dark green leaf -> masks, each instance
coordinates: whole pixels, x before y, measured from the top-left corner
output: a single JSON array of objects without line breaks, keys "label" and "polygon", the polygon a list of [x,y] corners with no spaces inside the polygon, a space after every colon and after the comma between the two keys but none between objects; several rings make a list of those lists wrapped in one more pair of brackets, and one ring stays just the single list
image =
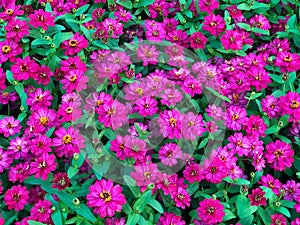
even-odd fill
[{"label": "dark green leaf", "polygon": [[97,221],[96,217],[94,215],[91,211],[89,207],[88,208],[86,204],[80,204],[80,206],[76,208],[76,212],[83,217],[88,220],[94,223],[95,222]]},{"label": "dark green leaf", "polygon": [[129,0],[117,0],[116,3],[128,9],[132,9],[132,2]]},{"label": "dark green leaf", "polygon": [[140,197],[141,195],[140,188],[136,186],[136,184],[135,180],[131,177],[127,175],[124,175],[123,177],[125,182],[130,190],[131,190],[132,194],[136,197]]},{"label": "dark green leaf", "polygon": [[164,211],[160,203],[156,200],[152,198],[148,201],[148,205],[149,205],[157,211],[162,214]]}]

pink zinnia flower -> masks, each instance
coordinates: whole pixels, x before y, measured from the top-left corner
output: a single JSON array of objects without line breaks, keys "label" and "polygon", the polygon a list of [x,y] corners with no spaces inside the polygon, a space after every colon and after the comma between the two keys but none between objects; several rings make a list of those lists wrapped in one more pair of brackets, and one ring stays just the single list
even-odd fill
[{"label": "pink zinnia flower", "polygon": [[84,148],[85,144],[84,143],[84,139],[80,133],[79,135],[79,130],[75,129],[71,126],[66,129],[62,127],[55,131],[55,134],[57,137],[53,139],[53,146],[56,148],[54,149],[58,157],[62,157],[63,156],[67,157],[71,157],[76,153],[80,153],[80,148]]},{"label": "pink zinnia flower", "polygon": [[212,11],[216,9],[218,9],[219,5],[219,2],[216,0],[200,0],[199,3],[198,7],[199,7],[201,12],[207,12],[208,14],[212,14]]},{"label": "pink zinnia flower", "polygon": [[48,153],[52,151],[51,146],[52,148],[52,142],[51,138],[48,137],[44,135],[38,134],[40,135],[36,135],[32,140],[31,138],[29,147],[31,151],[34,155],[39,156],[43,154]]},{"label": "pink zinnia flower", "polygon": [[69,93],[75,90],[78,92],[79,92],[87,87],[86,83],[88,82],[88,78],[82,71],[78,71],[78,70],[76,71],[70,71],[70,73],[65,76],[61,81],[61,82],[63,85],[62,89],[66,90],[67,92],[68,93]]},{"label": "pink zinnia flower", "polygon": [[54,19],[55,19],[51,14],[50,12],[46,12],[42,9],[38,9],[40,10],[35,10],[33,14],[29,15],[29,24],[33,26],[35,28],[42,27],[42,29],[47,30],[49,26],[55,26]]},{"label": "pink zinnia flower", "polygon": [[300,225],[300,218],[297,218],[291,222],[291,225]]},{"label": "pink zinnia flower", "polygon": [[188,112],[188,113],[183,115],[182,122],[182,134],[185,139],[190,140],[194,140],[202,135],[205,131],[203,119],[201,115],[194,114],[193,112]]},{"label": "pink zinnia flower", "polygon": [[200,182],[203,178],[203,174],[202,176],[201,170],[202,168],[198,165],[200,164],[192,163],[188,165],[187,164],[183,172],[184,176],[185,179],[191,183],[198,182]]},{"label": "pink zinnia flower", "polygon": [[256,115],[251,115],[248,120],[247,124],[246,125],[246,133],[250,136],[258,136],[265,137],[265,132],[267,128],[267,127],[264,121],[260,116]]},{"label": "pink zinnia flower", "polygon": [[45,128],[49,128],[57,123],[56,118],[56,114],[55,110],[52,109],[40,108],[31,115],[30,120],[38,121],[40,125],[41,125]]},{"label": "pink zinnia flower", "polygon": [[24,208],[27,203],[28,198],[29,200],[29,192],[27,191],[25,186],[17,185],[18,186],[13,186],[11,189],[7,190],[5,194],[4,195],[4,202],[8,207],[9,210],[14,209],[15,211],[19,211],[24,209]]},{"label": "pink zinnia flower", "polygon": [[12,167],[10,168],[8,176],[9,176],[9,181],[12,181],[13,183],[18,182],[22,183],[23,181],[31,175],[30,172],[30,166],[29,162],[25,161],[27,162],[23,162],[19,163],[14,167]]},{"label": "pink zinnia flower", "polygon": [[107,218],[105,221],[105,225],[126,225],[125,220],[124,218],[119,218],[121,219],[116,218],[112,217],[114,218]]},{"label": "pink zinnia flower", "polygon": [[177,216],[176,214],[167,212],[163,212],[165,213],[160,217],[158,224],[157,222],[157,225],[171,225],[169,224],[176,225],[185,225],[186,223],[182,220],[181,216]]},{"label": "pink zinnia flower", "polygon": [[15,159],[26,158],[27,154],[29,150],[28,145],[28,143],[25,138],[16,137],[16,138],[11,140],[7,149],[9,152],[10,156],[14,158]]},{"label": "pink zinnia flower", "polygon": [[146,20],[145,22],[146,32],[146,36],[147,40],[155,42],[159,42],[166,38],[166,32],[164,27],[162,23],[160,23],[156,22],[150,25],[149,26],[149,22],[152,23],[152,21]]},{"label": "pink zinnia flower", "polygon": [[124,124],[126,124],[128,120],[127,117],[128,112],[127,108],[123,104],[116,100],[112,100],[110,101],[105,103],[95,111],[98,115],[98,120],[99,122],[104,124],[105,127],[110,127],[114,130],[119,128]]},{"label": "pink zinnia flower", "polygon": [[[249,21],[251,26],[254,27],[259,28],[264,30],[268,30],[272,27],[271,26],[267,18],[259,14],[254,15],[251,19],[250,17],[250,21]],[[261,36],[262,34],[255,33],[256,35]]]},{"label": "pink zinnia flower", "polygon": [[86,197],[88,202],[87,203],[88,206],[94,208],[94,213],[98,215],[102,218],[115,216],[115,212],[121,212],[122,209],[122,205],[126,203],[126,199],[122,193],[122,189],[120,185],[115,185],[114,187],[113,181],[103,179],[99,181],[96,181],[94,185],[91,185],[89,189],[90,191],[88,195]]},{"label": "pink zinnia flower", "polygon": [[168,138],[171,139],[175,138],[180,139],[181,137],[181,132],[182,126],[181,128],[182,120],[182,116],[178,110],[173,109],[171,110],[164,110],[164,111],[160,116],[160,117],[157,122],[158,123],[160,127],[160,131],[164,138]]},{"label": "pink zinnia flower", "polygon": [[198,216],[203,222],[210,224],[216,224],[222,222],[224,215],[225,217],[224,207],[220,202],[219,200],[209,199],[205,199],[199,203],[199,207],[197,208]]},{"label": "pink zinnia flower", "polygon": [[252,66],[247,73],[248,77],[249,75],[249,80],[251,84],[251,86],[254,86],[257,91],[262,91],[260,90],[267,88],[265,87],[269,86],[267,85],[272,83],[272,81],[268,75],[265,69],[258,66]]},{"label": "pink zinnia flower", "polygon": [[189,194],[186,189],[181,186],[179,186],[176,191],[171,193],[171,197],[174,202],[175,200],[175,205],[180,208],[185,209],[185,208],[190,206],[190,203],[191,199]]},{"label": "pink zinnia flower", "polygon": [[59,190],[64,190],[69,186],[70,182],[70,180],[67,174],[68,173],[63,172],[59,172],[55,174],[54,174],[52,182],[52,186],[50,187],[55,188]]},{"label": "pink zinnia flower", "polygon": [[115,139],[110,142],[110,150],[116,153],[116,157],[117,157],[121,160],[123,160],[128,157],[127,156],[125,153],[125,144],[128,137],[123,137],[119,135],[117,135]]},{"label": "pink zinnia flower", "polygon": [[211,35],[215,36],[219,36],[219,34],[225,31],[225,27],[226,25],[225,21],[220,15],[210,14],[204,17],[204,22],[202,28],[204,30],[208,31]]},{"label": "pink zinnia flower", "polygon": [[85,72],[86,70],[86,64],[82,62],[81,58],[78,56],[74,56],[76,57],[69,57],[68,59],[61,61],[61,65],[60,69],[64,72],[66,73],[70,73],[72,71],[78,71]]},{"label": "pink zinnia flower", "polygon": [[33,220],[41,222],[48,222],[48,221],[50,218],[52,211],[51,207],[52,203],[50,201],[46,200],[39,200],[38,202],[34,204],[30,211],[30,215],[32,219]]},{"label": "pink zinnia flower", "polygon": [[156,51],[156,49],[154,45],[148,45],[142,44],[141,46],[140,44],[137,50],[137,58],[143,62],[143,66],[147,66],[149,64],[156,65],[158,61],[158,57],[160,54],[160,52],[158,51]]},{"label": "pink zinnia flower", "polygon": [[18,58],[17,58],[15,63],[13,64],[11,68],[11,72],[13,73],[13,78],[19,81],[22,80],[29,80],[27,79],[32,78],[35,73],[37,73],[37,72],[39,68],[38,64],[33,60],[30,59],[30,56],[26,56],[24,59]]},{"label": "pink zinnia flower", "polygon": [[133,136],[127,136],[126,141],[124,146],[125,148],[124,150],[126,155],[135,159],[138,160],[138,159],[143,160],[146,155],[147,151],[147,148],[146,141],[145,141]]},{"label": "pink zinnia flower", "polygon": [[169,3],[164,0],[156,0],[153,4],[149,5],[148,10],[149,8],[150,17],[154,19],[158,16],[161,15],[159,16],[167,17],[169,12],[170,7]]},{"label": "pink zinnia flower", "polygon": [[272,216],[271,214],[271,219],[272,221],[270,225],[279,225],[277,224],[282,225],[287,225],[285,217],[281,214],[273,214]]},{"label": "pink zinnia flower", "polygon": [[280,110],[281,110],[279,106],[279,99],[271,95],[267,95],[266,97],[261,100],[262,111],[265,112],[270,119],[277,118],[279,115]]},{"label": "pink zinnia flower", "polygon": [[266,193],[261,190],[260,188],[255,188],[257,189],[252,190],[251,194],[248,195],[248,197],[250,200],[250,205],[255,206],[266,205],[266,198],[264,196]]},{"label": "pink zinnia flower", "polygon": [[0,42],[0,64],[2,64],[6,62],[7,61],[11,62],[15,62],[16,56],[22,53],[22,46],[18,43],[13,40],[12,40],[7,39],[2,42]]},{"label": "pink zinnia flower", "polygon": [[296,92],[288,92],[287,94],[281,97],[280,98],[280,104],[281,115],[287,114],[290,115],[289,119],[289,123],[290,122],[298,123],[298,122],[300,119],[300,94],[299,94]]},{"label": "pink zinnia flower", "polygon": [[137,186],[142,186],[142,187],[144,191],[147,187],[147,185],[153,183],[153,184],[158,182],[158,176],[159,172],[156,164],[151,163],[149,164],[134,166],[134,170],[130,175],[136,182]]},{"label": "pink zinnia flower", "polygon": [[0,149],[0,174],[5,170],[9,168],[11,163],[13,162],[13,158],[8,155],[10,154],[6,151],[4,151],[1,147]]},{"label": "pink zinnia flower", "polygon": [[36,158],[34,162],[31,163],[31,172],[35,177],[36,178],[40,178],[43,180],[47,180],[50,173],[56,169],[57,165],[57,164],[55,161],[56,157],[52,154],[50,154],[50,155],[46,153],[44,154],[38,158]]},{"label": "pink zinnia flower", "polygon": [[168,143],[161,147],[158,153],[158,157],[164,165],[168,166],[172,166],[177,164],[177,159],[181,159],[182,157],[182,151],[178,145],[174,143]]},{"label": "pink zinnia flower", "polygon": [[292,165],[294,161],[293,155],[294,157],[294,151],[292,150],[290,145],[286,143],[279,140],[274,141],[276,142],[272,142],[266,145],[266,150],[265,157],[267,161],[267,162],[271,164],[271,168],[275,168],[273,169],[276,170],[282,171],[292,166]]},{"label": "pink zinnia flower", "polygon": [[9,21],[13,20],[15,17],[20,16],[24,14],[24,11],[20,10],[21,6],[19,5],[16,6],[15,3],[15,1],[11,1],[11,2],[8,1],[6,5],[4,4],[5,7],[4,11],[0,13],[0,18],[6,21],[6,20]]},{"label": "pink zinnia flower", "polygon": [[260,184],[273,190],[273,191],[278,197],[280,194],[280,190],[282,186],[282,185],[279,180],[274,178],[272,175],[268,174],[266,175],[261,177],[261,181],[257,182]]},{"label": "pink zinnia flower", "polygon": [[296,71],[300,69],[300,57],[297,53],[293,53],[285,51],[281,51],[283,52],[278,52],[274,65],[280,67],[280,71],[283,73],[288,72],[292,72]]},{"label": "pink zinnia flower", "polygon": [[190,40],[191,46],[193,49],[204,49],[205,45],[207,41],[207,38],[200,32],[196,32],[194,33],[190,36]]},{"label": "pink zinnia flower", "polygon": [[293,180],[288,180],[286,184],[282,185],[282,187],[285,191],[285,194],[284,199],[290,201],[296,200],[297,196],[300,196],[300,183],[297,183]]},{"label": "pink zinnia flower", "polygon": [[28,106],[31,106],[30,110],[34,111],[40,108],[48,108],[51,104],[53,97],[50,92],[49,90],[44,91],[43,92],[41,88],[38,88],[33,92],[28,93],[28,97],[26,101],[26,104],[27,102]]},{"label": "pink zinnia flower", "polygon": [[25,36],[29,34],[29,28],[26,23],[26,22],[22,20],[16,19],[17,20],[13,20],[9,21],[5,27],[6,33],[6,38],[9,39],[19,40],[23,38]]},{"label": "pink zinnia flower", "polygon": [[238,106],[231,106],[227,109],[226,118],[226,127],[233,130],[237,130],[235,131],[241,130],[242,126],[246,124],[248,120],[247,115],[246,109]]},{"label": "pink zinnia flower", "polygon": [[135,111],[136,109],[141,116],[145,117],[154,115],[157,111],[158,110],[157,106],[158,102],[153,98],[149,96],[145,96],[136,101]]},{"label": "pink zinnia flower", "polygon": [[78,33],[75,33],[73,37],[70,39],[63,42],[61,46],[62,49],[65,50],[65,54],[68,55],[73,55],[80,52],[83,49],[88,47],[88,41],[85,39],[86,38]]},{"label": "pink zinnia flower", "polygon": [[43,65],[37,70],[39,71],[32,76],[32,77],[37,83],[37,84],[41,85],[40,84],[46,85],[44,86],[48,85],[51,79],[52,76],[53,78],[54,73],[52,72],[48,66]]},{"label": "pink zinnia flower", "polygon": [[22,127],[21,125],[20,127],[20,122],[19,120],[15,120],[14,117],[10,116],[11,117],[6,117],[0,120],[0,133],[1,133],[7,138],[16,134],[17,133],[19,133]]},{"label": "pink zinnia flower", "polygon": [[131,18],[132,20],[131,12],[129,12],[123,9],[119,9],[121,10],[115,12],[114,15],[119,21],[127,23]]},{"label": "pink zinnia flower", "polygon": [[234,30],[226,30],[225,35],[224,33],[220,39],[223,46],[225,50],[241,50],[243,45],[242,35],[238,31]]}]

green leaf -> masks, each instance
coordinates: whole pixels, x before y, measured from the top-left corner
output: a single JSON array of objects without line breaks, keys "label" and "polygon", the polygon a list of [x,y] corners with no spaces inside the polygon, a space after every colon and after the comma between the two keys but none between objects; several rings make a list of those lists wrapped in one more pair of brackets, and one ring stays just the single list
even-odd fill
[{"label": "green leaf", "polygon": [[148,190],[144,192],[141,197],[137,200],[133,206],[133,208],[134,210],[139,212],[139,213],[143,212],[145,207],[148,203],[150,200],[152,191],[150,190]]},{"label": "green leaf", "polygon": [[27,97],[26,93],[25,93],[23,84],[22,83],[18,83],[15,87],[15,89],[19,96],[21,100],[21,107],[22,105],[24,107],[24,111],[22,112],[26,112],[28,109],[27,102],[26,104]]},{"label": "green leaf", "polygon": [[26,222],[30,225],[45,225],[47,224],[43,223],[31,220],[29,220]]},{"label": "green leaf", "polygon": [[208,90],[217,97],[230,103],[231,102],[229,98],[220,94],[215,90],[209,87],[206,87],[207,91]]},{"label": "green leaf", "polygon": [[238,5],[237,8],[241,10],[244,10],[249,11],[250,10],[250,6],[249,5],[245,3],[242,3]]},{"label": "green leaf", "polygon": [[238,223],[242,224],[243,225],[253,225],[253,223],[254,215],[249,215],[251,216],[245,217],[243,218],[238,221]]},{"label": "green leaf", "polygon": [[260,207],[258,207],[258,213],[265,225],[270,224],[271,222],[270,216],[271,214],[269,210],[266,210]]},{"label": "green leaf", "polygon": [[261,29],[261,28],[254,27],[250,30],[252,30],[252,32],[260,34],[267,35],[269,36],[270,34],[268,30]]},{"label": "green leaf", "polygon": [[116,3],[128,9],[132,9],[133,6],[131,1],[129,0],[117,0]]},{"label": "green leaf", "polygon": [[50,45],[51,44],[51,40],[47,40],[43,38],[38,38],[34,40],[31,42],[32,49],[33,48],[34,48],[38,46]]},{"label": "green leaf", "polygon": [[238,26],[243,29],[247,31],[250,31],[251,28],[249,24],[243,23],[237,23],[237,27]]},{"label": "green leaf", "polygon": [[7,70],[6,73],[6,78],[11,84],[16,80],[13,79],[13,75],[11,71]]},{"label": "green leaf", "polygon": [[129,213],[128,219],[126,224],[129,225],[136,225],[139,220],[140,216],[140,215],[133,212],[130,214]]},{"label": "green leaf", "polygon": [[91,35],[89,30],[85,27],[81,25],[80,24],[80,28],[86,38],[90,41],[91,39]]},{"label": "green leaf", "polygon": [[154,0],[140,0],[137,2],[138,1],[134,1],[133,7],[138,8],[150,5],[154,3],[156,1]]},{"label": "green leaf", "polygon": [[85,13],[90,6],[91,5],[87,4],[83,6],[78,9],[77,9],[75,14],[76,16],[80,16],[81,14]]},{"label": "green leaf", "polygon": [[241,219],[244,218],[251,216],[257,209],[259,207],[255,206],[251,206],[250,204],[250,200],[246,197],[242,195],[239,195],[237,198],[236,205],[237,203],[237,211],[238,215]]},{"label": "green leaf", "polygon": [[255,174],[253,181],[253,184],[257,183],[259,181],[263,174],[263,170],[259,171],[256,171]]},{"label": "green leaf", "polygon": [[287,209],[283,207],[275,207],[272,209],[284,215],[289,218],[291,217],[291,215],[288,209]]},{"label": "green leaf", "polygon": [[71,165],[68,169],[67,173],[69,178],[70,178],[70,179],[76,175],[79,170],[79,169],[72,166]]},{"label": "green leaf", "polygon": [[296,203],[291,201],[283,200],[280,201],[281,205],[282,206],[293,209]]},{"label": "green leaf", "polygon": [[225,216],[223,218],[223,222],[224,222],[231,219],[236,218],[236,216],[231,210],[227,209],[226,209],[223,211],[225,212]]},{"label": "green leaf", "polygon": [[23,112],[18,115],[18,120],[21,122],[25,119],[27,115],[26,112]]},{"label": "green leaf", "polygon": [[124,175],[123,178],[128,187],[131,191],[132,193],[136,198],[141,196],[140,188],[136,186],[136,181],[131,177],[127,175]]},{"label": "green leaf", "polygon": [[280,84],[283,84],[284,82],[281,76],[274,74],[268,74],[271,76],[272,80],[273,80]]},{"label": "green leaf", "polygon": [[89,207],[85,204],[80,204],[79,207],[76,208],[76,213],[77,213],[86,219],[94,223],[97,221],[96,217],[94,215],[91,211]]},{"label": "green leaf", "polygon": [[45,10],[47,12],[52,12],[52,8],[50,3],[48,3],[50,2],[46,3]]},{"label": "green leaf", "polygon": [[237,178],[237,180],[234,180],[234,184],[241,185],[250,185],[250,181],[247,180],[242,178]]},{"label": "green leaf", "polygon": [[151,198],[148,203],[148,205],[149,205],[154,209],[160,213],[162,214],[164,211],[160,203],[156,200],[152,198]]},{"label": "green leaf", "polygon": [[265,132],[265,134],[272,134],[278,132],[280,129],[280,127],[276,124],[268,128]]}]

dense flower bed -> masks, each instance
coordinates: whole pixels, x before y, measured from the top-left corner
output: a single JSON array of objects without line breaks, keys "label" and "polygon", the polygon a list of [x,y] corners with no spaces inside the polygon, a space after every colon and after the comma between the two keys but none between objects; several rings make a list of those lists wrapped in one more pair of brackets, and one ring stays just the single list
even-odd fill
[{"label": "dense flower bed", "polygon": [[252,225],[300,225],[300,215],[300,91],[299,80],[300,58],[299,1],[261,0],[256,1],[234,0],[115,0],[32,0],[16,1],[1,0],[0,5],[0,219],[0,224],[32,225],[55,224],[175,225],[193,224],[198,225],[231,224]]}]

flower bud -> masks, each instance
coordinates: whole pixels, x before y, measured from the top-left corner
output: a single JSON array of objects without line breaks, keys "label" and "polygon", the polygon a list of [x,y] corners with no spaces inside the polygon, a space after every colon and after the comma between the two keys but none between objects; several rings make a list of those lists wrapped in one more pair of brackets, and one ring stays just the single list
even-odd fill
[{"label": "flower bud", "polygon": [[18,81],[15,81],[15,79],[12,83],[12,85],[16,86],[17,84],[18,86]]},{"label": "flower bud", "polygon": [[20,110],[22,113],[25,109],[25,107],[24,106],[20,106]]},{"label": "flower bud", "polygon": [[149,190],[153,190],[155,186],[153,183],[149,183],[151,184],[148,184],[148,188]]},{"label": "flower bud", "polygon": [[80,202],[78,198],[74,198],[72,201],[72,203],[76,206],[77,206],[81,203]]},{"label": "flower bud", "polygon": [[44,29],[40,29],[40,33],[43,34],[45,34],[46,31]]},{"label": "flower bud", "polygon": [[255,173],[253,172],[251,172],[250,175],[250,177],[254,178],[255,177]]},{"label": "flower bud", "polygon": [[279,201],[274,204],[278,207],[280,207],[281,203],[281,201],[280,203]]},{"label": "flower bud", "polygon": [[278,124],[279,127],[282,127],[283,126],[283,122],[281,121],[279,121]]},{"label": "flower bud", "polygon": [[49,36],[45,36],[44,39],[47,40],[51,40],[51,37]]},{"label": "flower bud", "polygon": [[76,153],[73,155],[73,159],[76,160],[80,159],[79,158],[79,154],[77,153]]}]

